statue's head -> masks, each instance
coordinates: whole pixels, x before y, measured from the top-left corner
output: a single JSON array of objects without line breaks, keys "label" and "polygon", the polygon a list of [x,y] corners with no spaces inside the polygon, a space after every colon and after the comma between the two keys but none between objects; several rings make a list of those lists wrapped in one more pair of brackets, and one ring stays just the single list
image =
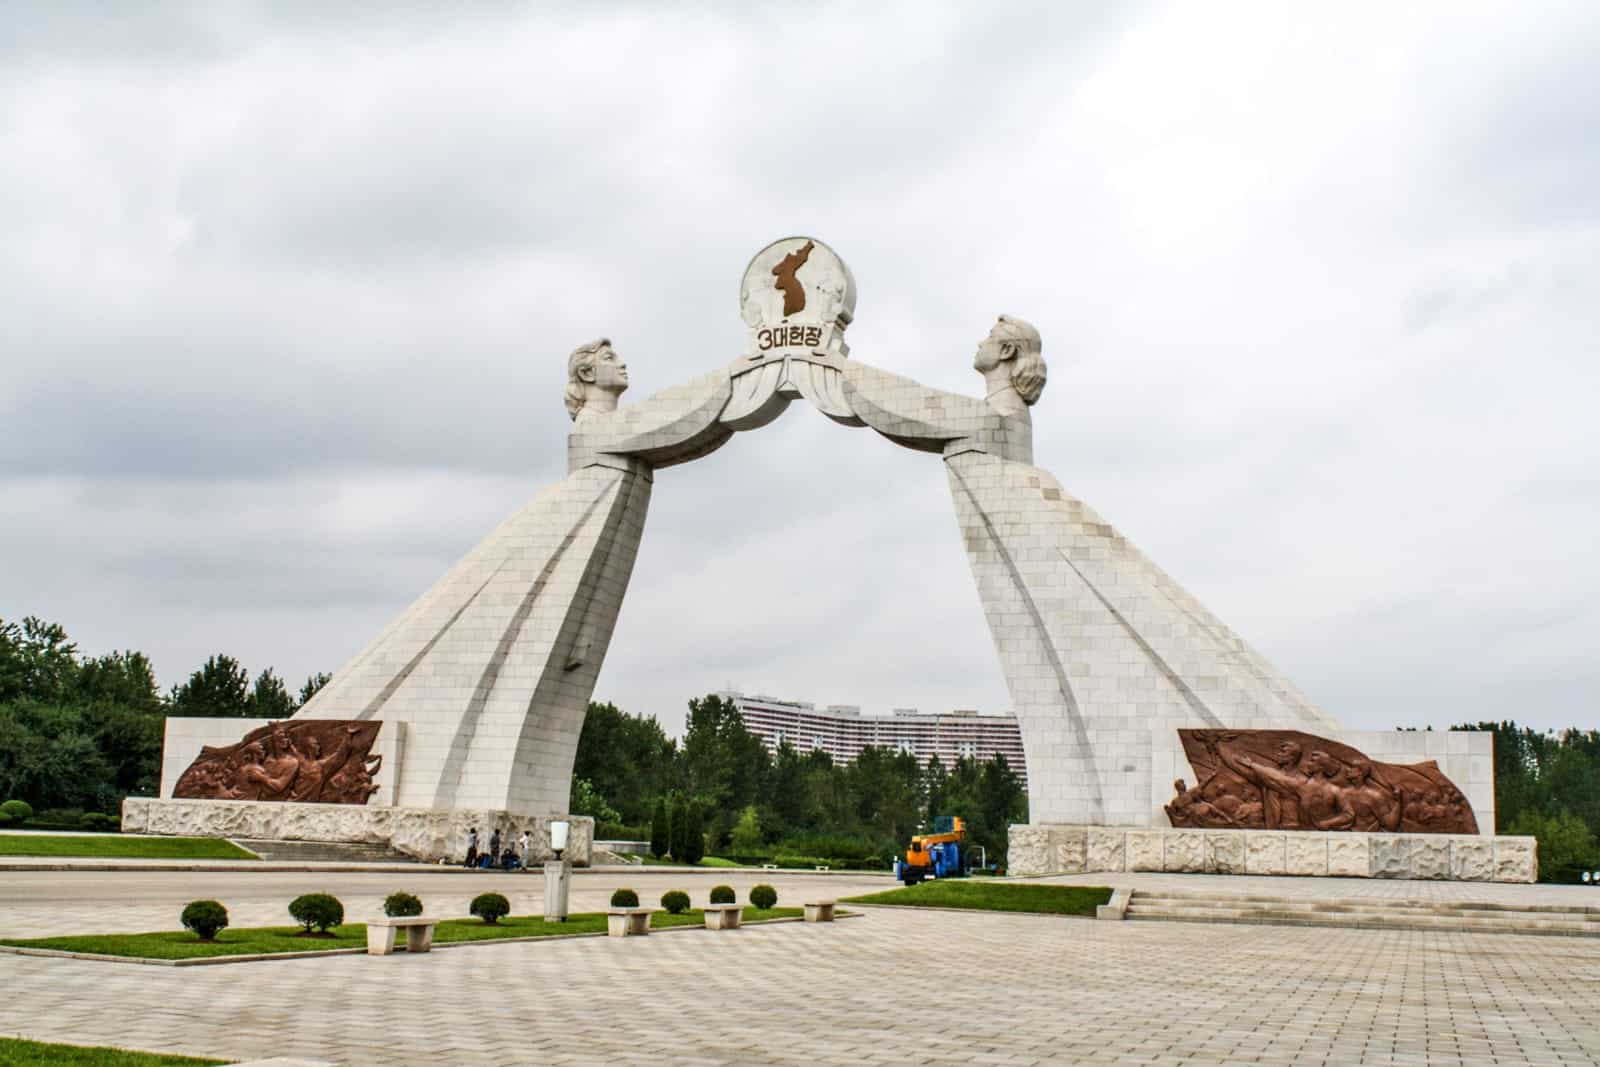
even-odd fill
[{"label": "statue's head", "polygon": [[1338,760],[1322,749],[1314,749],[1307,758],[1306,764],[1310,773],[1317,774],[1332,780],[1340,774],[1342,767]]},{"label": "statue's head", "polygon": [[1279,767],[1286,768],[1300,764],[1303,753],[1302,747],[1298,742],[1291,740],[1283,740],[1276,746],[1275,755],[1275,761]]},{"label": "statue's head", "polygon": [[609,339],[603,338],[591,343],[580,346],[572,352],[569,358],[569,377],[565,393],[565,405],[570,417],[576,420],[585,407],[592,405],[605,410],[614,409],[617,397],[628,387],[627,368],[612,348]]},{"label": "statue's head", "polygon": [[1356,786],[1364,785],[1372,773],[1372,768],[1370,763],[1364,760],[1355,760],[1345,764],[1344,777],[1349,784]]},{"label": "statue's head", "polygon": [[979,345],[973,366],[988,379],[992,371],[1007,365],[1009,382],[1026,404],[1031,405],[1039,399],[1047,378],[1047,367],[1042,357],[1042,341],[1037,330],[1026,321],[1002,314],[987,336]]}]

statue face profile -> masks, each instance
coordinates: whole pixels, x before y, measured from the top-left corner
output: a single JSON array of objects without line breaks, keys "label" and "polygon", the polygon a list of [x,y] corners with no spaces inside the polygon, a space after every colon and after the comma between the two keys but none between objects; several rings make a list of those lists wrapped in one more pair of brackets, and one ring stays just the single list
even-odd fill
[{"label": "statue face profile", "polygon": [[575,420],[585,413],[605,413],[616,409],[618,397],[629,385],[626,363],[621,361],[608,339],[602,338],[594,342],[577,347],[569,357],[569,377],[564,399],[569,416]]},{"label": "statue face profile", "polygon": [[1324,751],[1319,749],[1312,751],[1306,761],[1307,768],[1311,774],[1331,779],[1336,777],[1341,769],[1340,764]]},{"label": "statue face profile", "polygon": [[1041,354],[1042,343],[1039,333],[1031,324],[1011,316],[1002,315],[978,347],[974,359],[974,368],[983,375],[991,399],[1008,388],[1015,391],[1024,404],[1031,406],[1040,398],[1047,376],[1047,368]]}]

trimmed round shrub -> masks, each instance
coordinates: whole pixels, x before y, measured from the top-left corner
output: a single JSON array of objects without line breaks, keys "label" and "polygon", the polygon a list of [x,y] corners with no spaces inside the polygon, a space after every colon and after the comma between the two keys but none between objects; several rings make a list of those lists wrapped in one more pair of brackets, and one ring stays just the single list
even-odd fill
[{"label": "trimmed round shrub", "polygon": [[116,816],[95,812],[85,812],[78,820],[80,828],[87,831],[102,832],[115,832],[120,830],[120,819]]},{"label": "trimmed round shrub", "polygon": [[758,884],[750,889],[750,902],[754,907],[764,910],[771,909],[776,905],[778,898],[777,892],[773,886],[766,884]]},{"label": "trimmed round shrub", "polygon": [[670,890],[661,897],[661,905],[668,913],[676,915],[684,912],[689,909],[691,902],[688,894],[679,890]]},{"label": "trimmed round shrub", "polygon": [[626,907],[630,908],[639,906],[639,899],[637,894],[632,888],[619,888],[612,894],[610,902],[611,907],[618,908]]},{"label": "trimmed round shrub", "polygon": [[342,924],[344,916],[343,904],[336,898],[326,893],[312,893],[295,898],[287,908],[292,917],[304,927],[304,932],[309,933],[315,928],[317,932],[323,933]]},{"label": "trimmed round shrub", "polygon": [[181,922],[184,928],[194,932],[200,941],[211,942],[219,931],[229,926],[229,918],[225,906],[214,900],[197,900],[186,905],[181,914]]},{"label": "trimmed round shrub", "polygon": [[412,894],[402,891],[389,894],[384,901],[384,914],[389,917],[409,917],[421,915],[423,911],[423,905],[419,898]]},{"label": "trimmed round shrub", "polygon": [[733,888],[727,885],[717,885],[710,890],[710,904],[732,904],[737,902],[736,894]]},{"label": "trimmed round shrub", "polygon": [[510,913],[510,904],[506,897],[498,893],[482,893],[471,901],[469,913],[478,917],[488,924],[493,924]]},{"label": "trimmed round shrub", "polygon": [[21,823],[33,817],[34,811],[30,805],[24,801],[12,799],[0,804],[0,813],[4,814],[11,823]]}]

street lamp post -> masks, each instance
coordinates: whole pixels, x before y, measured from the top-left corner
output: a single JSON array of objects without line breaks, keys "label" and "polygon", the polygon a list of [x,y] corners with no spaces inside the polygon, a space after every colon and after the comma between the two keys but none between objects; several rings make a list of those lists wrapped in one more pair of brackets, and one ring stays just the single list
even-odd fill
[{"label": "street lamp post", "polygon": [[546,922],[565,922],[568,915],[568,894],[571,870],[569,861],[562,856],[567,848],[571,824],[566,820],[552,820],[549,824],[550,846],[555,858],[544,862],[544,918]]}]

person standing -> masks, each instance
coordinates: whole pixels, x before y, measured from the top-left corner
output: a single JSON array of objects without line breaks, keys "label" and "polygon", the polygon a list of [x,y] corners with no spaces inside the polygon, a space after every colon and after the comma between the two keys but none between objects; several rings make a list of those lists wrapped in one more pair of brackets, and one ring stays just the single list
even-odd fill
[{"label": "person standing", "polygon": [[521,862],[526,870],[531,866],[531,840],[528,832],[525,829],[521,834],[518,840],[517,845]]},{"label": "person standing", "polygon": [[502,839],[499,828],[497,826],[492,832],[490,837],[489,846],[490,866],[493,867],[499,865]]},{"label": "person standing", "polygon": [[466,858],[464,865],[468,868],[476,867],[479,841],[477,827],[471,827],[467,836]]}]

